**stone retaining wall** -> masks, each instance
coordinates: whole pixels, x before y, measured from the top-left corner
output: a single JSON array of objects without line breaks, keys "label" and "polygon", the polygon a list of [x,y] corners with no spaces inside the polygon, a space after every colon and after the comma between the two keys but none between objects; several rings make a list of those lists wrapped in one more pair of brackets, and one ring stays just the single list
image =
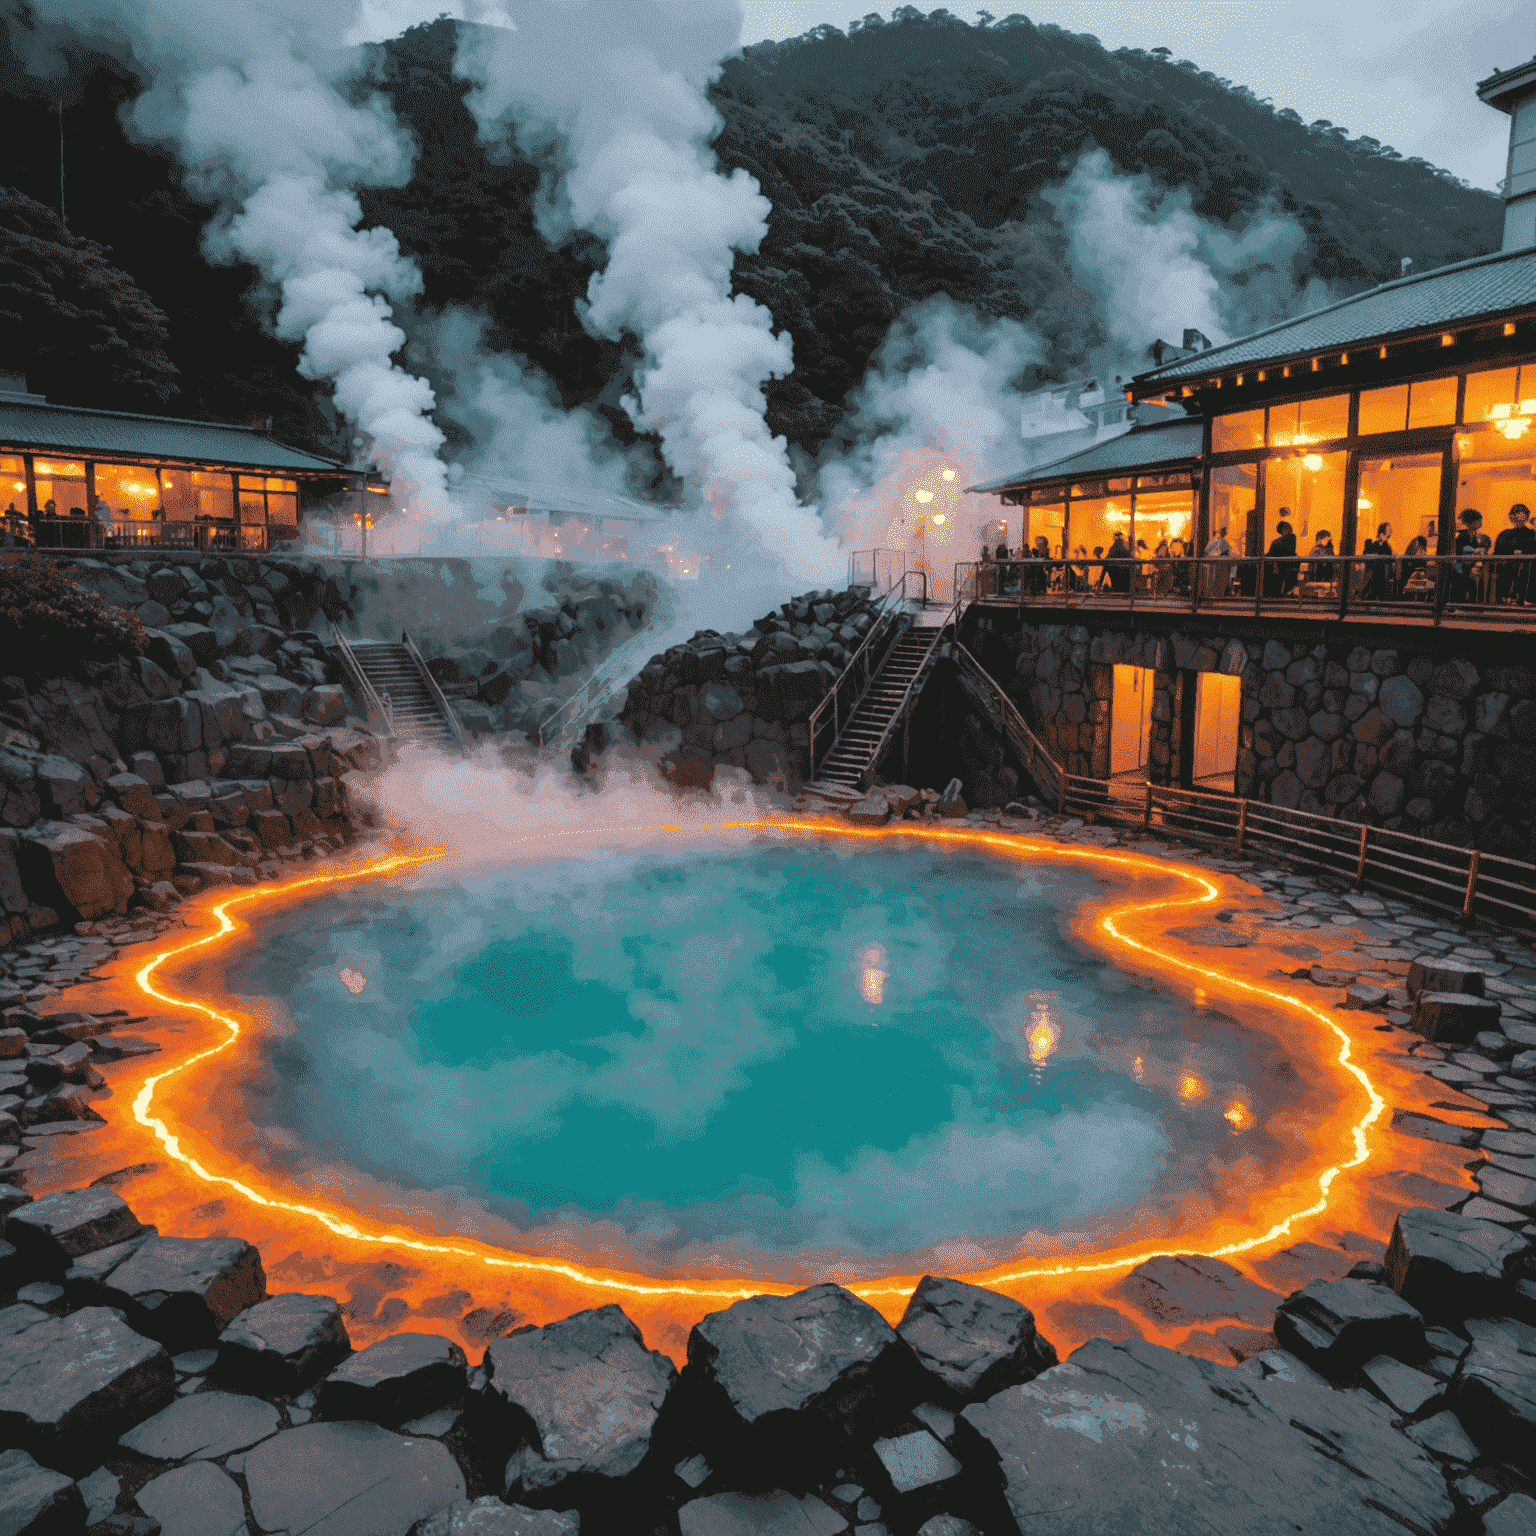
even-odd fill
[{"label": "stone retaining wall", "polygon": [[1202,671],[1242,676],[1242,726],[1235,780],[1236,794],[1515,857],[1529,855],[1536,802],[1536,672],[1518,656],[1522,641],[1444,633],[1369,646],[1350,636],[1300,639],[1176,631],[1160,634],[1105,619],[1075,626],[1025,623],[1015,632],[984,626],[972,636],[980,660],[1012,696],[1033,728],[1069,773],[1108,776],[1112,667],[1118,662],[1154,670],[1149,780],[1177,786],[1187,778],[1180,740],[1192,724],[1196,679]]}]

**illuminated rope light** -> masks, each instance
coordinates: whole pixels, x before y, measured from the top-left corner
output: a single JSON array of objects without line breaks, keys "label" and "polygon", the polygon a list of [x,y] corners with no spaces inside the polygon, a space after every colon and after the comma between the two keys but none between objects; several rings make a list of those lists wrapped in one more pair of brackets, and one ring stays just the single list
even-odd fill
[{"label": "illuminated rope light", "polygon": [[[239,931],[231,909],[339,884],[411,872],[449,856],[444,849],[426,849],[392,854],[368,863],[230,895],[209,909],[219,924],[213,931],[157,953],[142,965],[133,980],[143,994],[167,1006],[196,1014],[224,1028],[226,1038],[147,1078],[132,1105],[135,1120],[153,1133],[167,1156],[200,1181],[236,1193],[259,1207],[309,1219],[337,1236],[364,1244],[468,1260],[503,1271],[558,1277],[590,1288],[638,1297],[730,1301],[761,1294],[786,1294],[796,1286],[755,1280],[649,1282],[477,1243],[426,1237],[409,1230],[367,1230],[355,1216],[262,1191],[233,1176],[212,1171],[181,1145],[181,1138],[151,1111],[157,1086],[227,1051],[243,1033],[239,1020],[209,1005],[159,988],[153,978],[166,963],[214,946]],[[1220,887],[1195,868],[1150,858],[973,829],[905,826],[874,830],[815,818],[765,818],[757,820],[636,827],[572,829],[516,839],[522,845],[575,836],[592,838],[723,831],[770,831],[853,840],[899,837],[980,848],[1012,858],[1074,859],[1157,876],[1175,875],[1197,887],[1194,895],[1118,905],[1101,911],[1094,926],[1111,940],[1164,966],[1296,1012],[1330,1030],[1339,1040],[1338,1065],[1357,1080],[1369,1103],[1365,1114],[1352,1126],[1353,1156],[1317,1174],[1318,1199],[1274,1222],[1265,1232],[1212,1247],[1179,1246],[1178,1251],[1222,1258],[1248,1253],[1289,1237],[1298,1222],[1323,1214],[1339,1174],[1364,1164],[1371,1154],[1366,1132],[1382,1117],[1387,1103],[1353,1057],[1348,1033],[1323,1011],[1297,997],[1169,955],[1122,932],[1116,921],[1144,913],[1210,905],[1220,899]],[[1161,1246],[1107,1259],[1072,1259],[1017,1268],[971,1272],[970,1278],[995,1287],[1034,1278],[1119,1273],[1170,1251]],[[845,1288],[864,1298],[908,1295],[920,1277],[912,1275],[849,1283]]]}]

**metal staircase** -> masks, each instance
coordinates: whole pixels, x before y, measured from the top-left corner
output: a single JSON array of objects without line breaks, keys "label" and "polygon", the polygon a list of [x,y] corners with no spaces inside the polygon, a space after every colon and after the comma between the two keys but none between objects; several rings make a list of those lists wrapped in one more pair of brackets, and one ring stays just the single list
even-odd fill
[{"label": "metal staircase", "polygon": [[408,633],[402,633],[402,643],[359,641],[350,644],[337,632],[337,650],[350,680],[390,734],[399,738],[462,751],[466,745],[463,730],[435,679],[430,673]]},{"label": "metal staircase", "polygon": [[904,712],[931,660],[941,631],[937,627],[915,626],[906,630],[894,644],[820,767],[814,784],[858,791],[868,785],[899,716]]}]

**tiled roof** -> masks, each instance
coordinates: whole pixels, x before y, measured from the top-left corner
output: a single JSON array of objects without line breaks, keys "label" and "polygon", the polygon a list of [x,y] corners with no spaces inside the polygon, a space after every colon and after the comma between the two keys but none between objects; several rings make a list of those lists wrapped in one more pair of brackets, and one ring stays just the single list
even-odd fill
[{"label": "tiled roof", "polygon": [[231,467],[268,471],[339,473],[343,468],[337,462],[279,442],[257,430],[229,425],[8,400],[0,393],[0,448],[37,449],[80,456],[102,455],[117,458],[170,458]]},{"label": "tiled roof", "polygon": [[967,488],[978,493],[1006,491],[1042,481],[1065,478],[1087,478],[1199,461],[1202,453],[1204,423],[1200,417],[1181,416],[1171,421],[1162,421],[1142,426],[1054,462],[1025,469],[1004,478]]},{"label": "tiled roof", "polygon": [[1136,376],[1136,387],[1213,375],[1233,368],[1324,352],[1408,334],[1429,332],[1484,316],[1493,317],[1536,307],[1536,247],[1490,255],[1393,281],[1286,322]]}]

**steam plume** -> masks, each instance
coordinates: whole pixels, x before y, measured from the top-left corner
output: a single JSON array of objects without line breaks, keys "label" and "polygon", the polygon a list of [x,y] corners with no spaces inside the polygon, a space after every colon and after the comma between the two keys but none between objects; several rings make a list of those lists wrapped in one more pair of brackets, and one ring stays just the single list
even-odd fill
[{"label": "steam plume", "polygon": [[284,340],[303,341],[299,372],[333,384],[337,408],[371,440],[374,458],[392,471],[403,500],[417,515],[442,516],[448,505],[443,465],[435,455],[444,437],[432,421],[433,390],[391,361],[405,339],[391,306],[410,301],[422,286],[419,272],[387,229],[362,230],[356,186],[400,183],[410,174],[411,150],[380,97],[342,93],[357,82],[359,54],[343,45],[357,7],[304,0],[245,0],[225,5],[173,0],[32,0],[33,17],[115,45],[129,54],[149,86],[123,113],[130,133],[175,150],[196,195],[218,202],[220,213],[205,235],[205,248],[214,261],[249,261],[279,290],[274,329]]},{"label": "steam plume", "polygon": [[559,165],[543,191],[543,231],[553,240],[578,227],[608,241],[608,266],[592,278],[582,318],[593,334],[616,339],[633,332],[645,346],[638,393],[624,402],[638,428],[659,433],[667,460],[713,516],[756,544],[759,559],[806,583],[834,580],[844,561],[811,510],[798,503],[784,440],[773,436],[765,421],[762,383],[792,370],[792,342],[760,304],[730,291],[734,252],[756,250],[766,230],[770,204],[747,173],[718,174],[708,143],[720,126],[704,88],[740,35],[740,13],[734,0],[637,0],[618,6],[598,0],[518,0],[506,8],[513,27],[465,29],[457,68],[477,84],[471,100],[485,136],[495,142],[514,121],[525,149]]}]

